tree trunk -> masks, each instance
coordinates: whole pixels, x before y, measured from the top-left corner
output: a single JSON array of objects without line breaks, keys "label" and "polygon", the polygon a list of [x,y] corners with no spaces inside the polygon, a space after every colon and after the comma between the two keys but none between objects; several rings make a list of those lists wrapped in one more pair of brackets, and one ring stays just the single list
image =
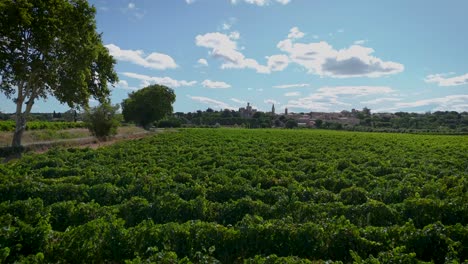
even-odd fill
[{"label": "tree trunk", "polygon": [[23,133],[25,130],[26,124],[25,119],[22,113],[21,112],[18,116],[18,113],[15,119],[16,119],[16,125],[13,137],[12,143],[12,147],[20,147]]}]

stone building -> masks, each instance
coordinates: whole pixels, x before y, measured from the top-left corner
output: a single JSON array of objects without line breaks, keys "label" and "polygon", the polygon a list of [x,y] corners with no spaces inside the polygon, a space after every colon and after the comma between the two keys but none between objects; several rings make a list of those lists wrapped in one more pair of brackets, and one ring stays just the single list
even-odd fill
[{"label": "stone building", "polygon": [[253,117],[253,116],[257,111],[257,110],[252,108],[252,106],[250,106],[250,103],[247,103],[247,105],[244,109],[244,107],[239,108],[239,112],[241,117],[245,118],[249,118]]}]

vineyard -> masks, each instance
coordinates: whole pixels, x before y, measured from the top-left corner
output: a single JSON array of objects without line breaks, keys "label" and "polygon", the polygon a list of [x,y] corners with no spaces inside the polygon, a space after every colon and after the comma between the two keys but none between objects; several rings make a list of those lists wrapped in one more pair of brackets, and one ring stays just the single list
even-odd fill
[{"label": "vineyard", "polygon": [[21,160],[0,165],[0,262],[63,263],[344,263],[468,263],[468,136],[448,136],[364,133],[308,130],[183,129],[142,139],[124,142],[100,149],[54,149],[44,154],[27,154]]},{"label": "vineyard", "polygon": [[[43,129],[56,130],[60,130],[74,128],[83,128],[85,127],[85,123],[81,122],[59,122],[39,121],[31,121],[27,122],[26,130],[39,130]],[[14,131],[15,129],[15,122],[13,121],[0,121],[0,131]]]}]

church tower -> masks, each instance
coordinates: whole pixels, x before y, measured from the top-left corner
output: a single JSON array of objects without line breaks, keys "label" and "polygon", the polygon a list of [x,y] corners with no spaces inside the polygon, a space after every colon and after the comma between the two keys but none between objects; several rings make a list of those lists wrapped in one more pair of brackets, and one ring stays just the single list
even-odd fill
[{"label": "church tower", "polygon": [[272,107],[272,111],[271,109],[272,114],[275,114],[275,107],[273,103]]}]

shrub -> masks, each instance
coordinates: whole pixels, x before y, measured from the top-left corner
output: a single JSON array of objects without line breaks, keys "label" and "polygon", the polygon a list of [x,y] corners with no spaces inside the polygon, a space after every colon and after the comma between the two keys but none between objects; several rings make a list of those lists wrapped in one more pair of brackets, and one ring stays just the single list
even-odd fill
[{"label": "shrub", "polygon": [[119,108],[118,105],[113,106],[108,103],[104,103],[85,112],[85,121],[88,128],[92,135],[101,140],[107,140],[108,138],[117,134],[117,129],[120,123],[120,120],[118,120],[116,113]]}]

